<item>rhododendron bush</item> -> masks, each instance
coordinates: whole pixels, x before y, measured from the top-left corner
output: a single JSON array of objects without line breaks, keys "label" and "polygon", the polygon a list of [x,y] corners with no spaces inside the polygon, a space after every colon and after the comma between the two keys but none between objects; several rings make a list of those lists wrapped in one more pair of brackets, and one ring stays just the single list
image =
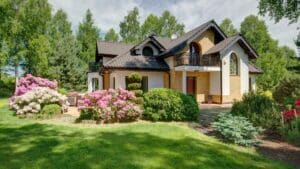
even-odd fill
[{"label": "rhododendron bush", "polygon": [[27,74],[27,75],[19,79],[19,80],[17,83],[14,95],[10,98],[10,102],[12,105],[16,96],[20,96],[32,90],[37,87],[46,87],[55,90],[57,89],[57,83],[56,81],[52,81],[44,78],[32,76],[31,74]]},{"label": "rhododendron bush", "polygon": [[88,110],[96,112],[96,119],[94,116],[94,119],[101,120],[106,121],[104,122],[115,121],[128,121],[135,120],[140,117],[141,113],[141,109],[140,109],[139,105],[136,104],[136,98],[133,92],[128,91],[121,88],[117,89],[115,89],[103,90],[95,91],[85,95],[85,96],[78,101],[79,107],[82,111],[84,111]]},{"label": "rhododendron bush", "polygon": [[33,89],[20,96],[16,96],[13,101],[11,105],[12,108],[16,110],[16,114],[20,115],[21,114],[35,113],[39,113],[43,106],[49,104],[56,103],[60,105],[64,108],[67,104],[67,97],[58,93],[57,91],[46,87],[37,87]]}]

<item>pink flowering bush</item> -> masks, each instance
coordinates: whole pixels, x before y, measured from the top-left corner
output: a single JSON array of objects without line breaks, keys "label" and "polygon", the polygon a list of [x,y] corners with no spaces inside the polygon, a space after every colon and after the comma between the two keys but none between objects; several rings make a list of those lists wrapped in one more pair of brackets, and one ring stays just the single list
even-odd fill
[{"label": "pink flowering bush", "polygon": [[105,122],[122,121],[130,121],[135,120],[140,117],[142,112],[140,108],[136,103],[136,98],[133,92],[128,91],[121,88],[116,89],[102,90],[97,91],[87,94],[78,101],[79,108],[80,108],[82,113],[87,112],[87,110],[93,114],[92,119],[97,120],[101,120]]},{"label": "pink flowering bush", "polygon": [[19,79],[19,80],[16,87],[14,94],[10,99],[10,104],[12,105],[14,101],[16,96],[20,96],[38,87],[46,87],[55,90],[57,89],[57,83],[56,81],[52,81],[44,78],[32,76],[31,74],[27,74],[27,75]]}]

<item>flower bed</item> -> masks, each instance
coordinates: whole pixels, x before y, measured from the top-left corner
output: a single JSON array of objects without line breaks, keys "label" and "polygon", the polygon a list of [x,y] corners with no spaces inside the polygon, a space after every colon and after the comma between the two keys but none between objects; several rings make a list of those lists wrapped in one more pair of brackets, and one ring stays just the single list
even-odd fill
[{"label": "flower bed", "polygon": [[136,98],[133,92],[131,92],[120,88],[116,89],[103,90],[95,91],[84,96],[78,101],[79,108],[81,111],[81,115],[80,120],[85,120],[90,119],[105,122],[132,121],[138,119],[142,112],[140,108],[136,103]]}]

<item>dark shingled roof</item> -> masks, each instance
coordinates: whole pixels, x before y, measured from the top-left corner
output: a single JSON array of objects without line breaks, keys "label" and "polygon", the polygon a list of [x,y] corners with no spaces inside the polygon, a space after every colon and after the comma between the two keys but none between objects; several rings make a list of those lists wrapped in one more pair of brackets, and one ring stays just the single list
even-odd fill
[{"label": "dark shingled roof", "polygon": [[124,54],[126,52],[131,49],[134,45],[126,44],[119,42],[109,42],[101,41],[97,41],[97,48],[98,54],[116,55]]},{"label": "dark shingled roof", "polygon": [[251,64],[248,64],[249,73],[254,74],[261,74],[264,72],[259,68],[258,68],[255,66]]},{"label": "dark shingled roof", "polygon": [[169,70],[169,68],[167,64],[162,60],[155,57],[139,55],[133,55],[129,50],[127,53],[120,55],[116,57],[104,64],[104,67],[107,68],[111,68],[130,69],[138,69],[157,70]]},{"label": "dark shingled roof", "polygon": [[238,41],[241,46],[241,47],[245,49],[252,58],[257,58],[258,56],[256,52],[247,42],[240,33],[236,35],[232,36],[225,39],[217,44],[211,48],[206,52],[202,55],[209,55],[211,54],[224,52],[224,51],[233,45]]}]

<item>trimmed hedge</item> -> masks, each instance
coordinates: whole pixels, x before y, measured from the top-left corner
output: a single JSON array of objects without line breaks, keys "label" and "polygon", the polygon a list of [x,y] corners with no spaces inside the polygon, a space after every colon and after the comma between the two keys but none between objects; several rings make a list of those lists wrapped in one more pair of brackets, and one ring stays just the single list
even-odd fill
[{"label": "trimmed hedge", "polygon": [[143,116],[146,119],[154,121],[159,121],[157,120],[166,121],[173,121],[196,120],[199,112],[198,104],[193,96],[184,94],[171,89],[161,88],[157,88],[149,91],[148,93],[144,94],[144,108],[145,110]]},{"label": "trimmed hedge", "polygon": [[41,113],[36,114],[36,117],[39,118],[45,119],[46,118],[50,118],[54,116],[55,115],[61,114],[62,110],[60,105],[56,104],[47,104],[49,105],[45,105],[40,112]]},{"label": "trimmed hedge", "polygon": [[274,101],[274,100],[269,97],[268,96],[252,92],[249,93],[244,95],[241,101],[235,102],[232,107],[231,112],[231,114],[236,115],[238,115],[246,117],[256,126],[261,126],[264,128],[269,129],[276,128],[280,125],[280,121],[281,117],[278,106]]}]

